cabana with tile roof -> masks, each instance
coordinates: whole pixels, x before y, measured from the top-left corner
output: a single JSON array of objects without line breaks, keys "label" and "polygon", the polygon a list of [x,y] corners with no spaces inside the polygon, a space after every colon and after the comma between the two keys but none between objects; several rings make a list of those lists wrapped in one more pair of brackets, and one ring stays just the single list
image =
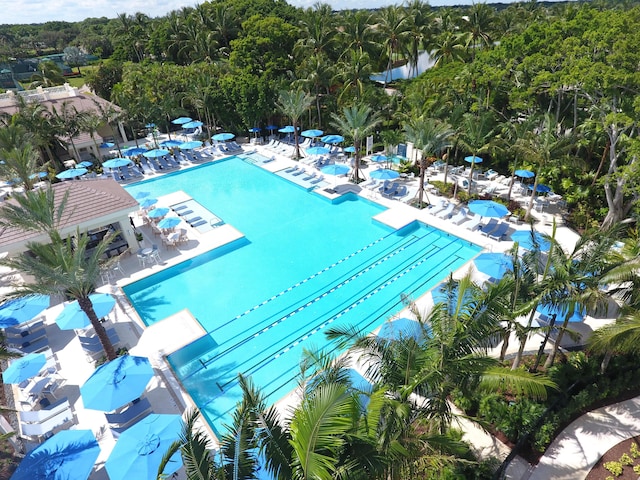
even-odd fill
[{"label": "cabana with tile roof", "polygon": [[[108,225],[115,224],[123,239],[122,246],[126,243],[131,247],[136,246],[137,242],[134,232],[129,220],[129,215],[139,209],[139,203],[113,179],[86,179],[60,182],[51,186],[56,204],[58,206],[68,191],[67,205],[59,229],[63,237],[74,234],[78,228],[82,232],[89,232],[99,230]],[[6,252],[11,256],[27,250],[26,243],[32,241],[47,242],[47,236],[36,232],[25,232],[17,228],[9,227],[0,232],[0,252]]]}]

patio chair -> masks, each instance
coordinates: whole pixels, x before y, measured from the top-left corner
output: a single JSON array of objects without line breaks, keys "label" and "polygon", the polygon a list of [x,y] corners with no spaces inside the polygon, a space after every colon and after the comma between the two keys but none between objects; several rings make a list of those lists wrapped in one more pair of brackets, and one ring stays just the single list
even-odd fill
[{"label": "patio chair", "polygon": [[407,195],[408,191],[406,186],[401,184],[391,196],[392,198],[399,199]]},{"label": "patio chair", "polygon": [[510,226],[506,223],[502,222],[498,224],[498,225],[492,232],[487,235],[488,237],[497,241],[501,241],[502,238],[506,233],[509,227]]},{"label": "patio chair", "polygon": [[492,218],[487,224],[482,226],[481,229],[481,233],[486,236],[487,236],[497,227],[499,222],[496,219]]},{"label": "patio chair", "polygon": [[445,208],[445,209],[440,211],[435,214],[438,218],[445,219],[450,218],[451,215],[455,207],[454,203],[449,203]]},{"label": "patio chair", "polygon": [[466,208],[462,208],[454,215],[448,220],[455,225],[459,225],[464,222],[468,220],[468,211]]},{"label": "patio chair", "polygon": [[441,198],[438,202],[428,207],[427,212],[432,215],[436,215],[440,212],[446,209],[449,202]]},{"label": "patio chair", "polygon": [[316,172],[311,172],[313,173],[308,174],[301,179],[304,181],[309,181],[313,180],[316,176],[317,175]]},{"label": "patio chair", "polygon": [[470,218],[468,222],[465,222],[463,226],[469,230],[472,231],[476,230],[476,229],[481,227],[482,217],[478,216],[479,215],[475,215]]},{"label": "patio chair", "polygon": [[41,339],[46,337],[46,333],[44,328],[37,330],[32,332],[25,336],[21,336],[17,337],[7,336],[5,340],[6,344],[9,346],[20,349],[40,340]]},{"label": "patio chair", "polygon": [[48,337],[44,337],[39,339],[32,342],[28,342],[28,344],[18,348],[18,350],[25,354],[32,353],[39,353],[44,351],[50,348]]},{"label": "patio chair", "polygon": [[317,177],[310,181],[311,184],[317,184],[323,181],[324,180],[324,176],[321,175]]},{"label": "patio chair", "polygon": [[300,166],[296,165],[295,166],[284,169],[285,173],[293,174],[295,172],[300,168],[298,167]]}]

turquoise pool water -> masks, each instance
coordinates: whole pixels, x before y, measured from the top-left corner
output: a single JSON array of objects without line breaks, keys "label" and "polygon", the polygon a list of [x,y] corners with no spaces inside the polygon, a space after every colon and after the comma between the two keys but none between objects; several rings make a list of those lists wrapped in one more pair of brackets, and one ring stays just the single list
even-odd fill
[{"label": "turquoise pool water", "polygon": [[419,296],[478,253],[479,247],[417,222],[400,231],[394,231],[372,219],[383,207],[350,194],[337,204],[307,191],[240,158],[233,157],[228,160],[202,166],[126,187],[131,194],[145,190],[155,197],[182,189],[223,220],[245,234],[245,238],[127,286],[123,289],[146,324],[151,324],[188,307],[209,334],[168,357],[174,371],[214,429],[219,431],[241,396],[236,380],[238,371],[251,376],[273,402],[294,388],[302,349],[328,346],[323,334],[328,326],[353,325],[371,331],[401,307],[400,294]]}]

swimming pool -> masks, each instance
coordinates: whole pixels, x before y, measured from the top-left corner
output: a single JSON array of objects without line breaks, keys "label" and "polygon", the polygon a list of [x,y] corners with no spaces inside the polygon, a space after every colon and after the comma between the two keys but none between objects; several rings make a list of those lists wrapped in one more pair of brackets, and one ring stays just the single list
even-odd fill
[{"label": "swimming pool", "polygon": [[322,332],[329,326],[352,325],[371,331],[401,307],[401,294],[419,296],[478,253],[480,248],[428,226],[416,222],[400,231],[394,231],[372,219],[383,207],[350,194],[333,203],[239,158],[233,158],[161,177],[126,187],[131,194],[143,191],[158,196],[182,189],[222,219],[245,234],[245,238],[180,264],[124,287],[125,292],[144,321],[149,325],[187,307],[210,334],[169,356],[169,361],[177,376],[215,430],[220,431],[221,423],[227,420],[241,394],[236,381],[237,371],[251,376],[273,402],[294,388],[302,349],[328,345]]}]

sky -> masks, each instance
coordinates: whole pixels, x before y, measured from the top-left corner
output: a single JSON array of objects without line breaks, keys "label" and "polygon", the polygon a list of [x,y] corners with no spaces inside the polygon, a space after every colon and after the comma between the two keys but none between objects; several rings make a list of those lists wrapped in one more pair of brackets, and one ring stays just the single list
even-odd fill
[{"label": "sky", "polygon": [[[186,6],[194,6],[199,2],[195,0],[0,0],[0,24],[16,24],[43,23],[47,21],[66,21],[75,22],[91,17],[102,17],[115,18],[117,14],[122,13],[133,14],[140,11],[151,17],[162,16],[172,10],[177,10]],[[396,3],[401,4],[402,0],[395,2],[391,0],[324,0],[323,3],[328,3],[337,9],[354,8],[376,8]],[[471,4],[473,0],[433,0],[429,2],[432,6]],[[300,7],[310,7],[318,0],[287,0],[290,4]],[[485,0],[485,3],[510,3],[516,0],[505,0],[499,1]]]}]

